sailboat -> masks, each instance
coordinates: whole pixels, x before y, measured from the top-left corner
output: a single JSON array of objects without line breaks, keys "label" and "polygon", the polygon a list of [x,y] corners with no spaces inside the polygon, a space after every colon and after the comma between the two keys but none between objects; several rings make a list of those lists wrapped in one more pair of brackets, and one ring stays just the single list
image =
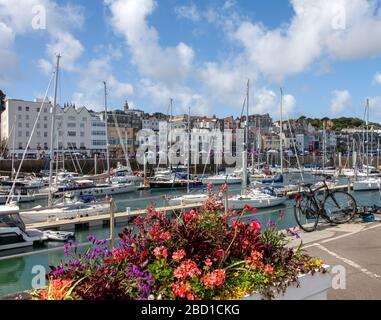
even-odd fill
[{"label": "sailboat", "polygon": [[[365,133],[364,131],[363,136],[364,142],[363,140],[364,156],[366,152],[366,165],[363,165],[364,170],[363,175],[365,175],[364,179],[357,181],[353,182],[353,187],[354,191],[362,191],[377,190],[381,190],[381,177],[377,176],[377,172],[374,167],[369,166],[369,141],[365,141]],[[369,98],[367,100],[365,111],[366,131],[367,140],[368,140],[369,130],[369,108],[370,110],[369,102]],[[365,145],[367,146],[366,149],[368,150],[365,150]]]},{"label": "sailboat", "polygon": [[[64,198],[62,202],[53,203],[53,194],[55,189],[53,187],[53,170],[54,148],[55,124],[55,119],[57,104],[57,95],[59,72],[59,64],[61,56],[57,54],[57,59],[55,75],[55,81],[54,98],[52,114],[52,130],[51,134],[50,157],[49,182],[48,197],[48,208],[44,209],[40,206],[38,206],[30,210],[20,213],[21,218],[27,223],[35,223],[47,221],[53,218],[55,220],[69,219],[86,216],[90,216],[109,213],[110,212],[110,208],[109,204],[105,202],[100,204],[92,203],[87,199],[84,201],[68,201]],[[71,206],[65,207],[65,205],[77,205],[75,206]],[[54,209],[53,205],[57,206]],[[105,105],[107,110],[107,104]]]},{"label": "sailboat", "polygon": [[[187,184],[187,194],[182,196],[173,198],[169,200],[169,204],[172,205],[192,204],[197,203],[201,203],[205,202],[208,198],[208,195],[204,193],[192,194],[190,194],[190,186],[191,182],[188,178]],[[187,138],[188,142],[187,159],[187,175],[189,178],[190,174],[190,109],[189,107],[188,118],[188,136]]]},{"label": "sailboat", "polygon": [[[239,210],[244,208],[247,205],[251,207],[258,208],[266,208],[280,205],[284,203],[287,199],[286,197],[278,195],[271,188],[255,189],[251,189],[247,190],[247,166],[248,138],[248,130],[249,108],[249,97],[250,79],[247,85],[246,112],[247,110],[246,121],[246,138],[245,149],[242,155],[243,164],[242,185],[242,194],[231,197],[228,201],[229,206]],[[281,156],[281,173],[283,173],[283,159]],[[281,130],[281,153],[282,151],[282,128]],[[282,113],[282,101],[283,95],[281,95],[281,115]],[[281,128],[282,126],[282,118],[281,120]]]}]

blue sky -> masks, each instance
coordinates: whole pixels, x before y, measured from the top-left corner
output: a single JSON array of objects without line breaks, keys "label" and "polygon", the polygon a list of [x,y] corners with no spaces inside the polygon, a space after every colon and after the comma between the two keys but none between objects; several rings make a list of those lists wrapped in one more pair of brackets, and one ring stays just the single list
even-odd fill
[{"label": "blue sky", "polygon": [[[60,103],[71,102],[102,111],[102,80],[108,81],[110,105],[119,109],[127,99],[132,106],[151,112],[158,111],[167,112],[170,97],[174,99],[175,113],[184,113],[190,105],[193,114],[227,116],[240,114],[246,88],[247,78],[251,79],[251,114],[268,112],[276,119],[279,115],[279,87],[283,86],[285,111],[289,117],[304,115],[313,117],[362,116],[365,98],[370,97],[372,121],[381,121],[381,26],[380,1],[376,0],[270,0],[266,1],[236,0],[78,0],[20,0],[16,6],[13,0],[0,0],[0,88],[13,98],[31,99],[42,96],[46,89],[54,62],[54,53],[60,51],[62,58],[59,97]],[[46,25],[40,29],[32,28],[36,16],[46,17]]]}]

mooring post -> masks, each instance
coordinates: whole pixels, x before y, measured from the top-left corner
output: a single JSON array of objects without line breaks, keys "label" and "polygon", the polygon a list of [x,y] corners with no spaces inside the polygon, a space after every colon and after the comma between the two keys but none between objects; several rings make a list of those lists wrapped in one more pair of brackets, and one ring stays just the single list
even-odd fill
[{"label": "mooring post", "polygon": [[111,248],[114,248],[115,240],[115,236],[114,232],[115,226],[115,203],[113,199],[111,199],[110,202],[110,244]]}]

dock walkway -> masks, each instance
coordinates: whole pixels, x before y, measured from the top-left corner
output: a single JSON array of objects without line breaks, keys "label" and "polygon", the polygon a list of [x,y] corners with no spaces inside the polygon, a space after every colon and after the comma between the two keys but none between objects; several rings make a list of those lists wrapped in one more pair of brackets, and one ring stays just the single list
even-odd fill
[{"label": "dock walkway", "polygon": [[[328,292],[328,299],[333,300],[350,300],[381,299],[381,220],[379,216],[375,223],[363,223],[359,221],[354,223],[337,226],[330,226],[322,225],[317,232],[309,233],[301,233],[300,235],[303,242],[308,253],[314,256],[321,258],[332,267],[339,266],[335,268],[333,275],[337,275],[335,282],[345,286],[345,289],[330,289]],[[345,277],[339,279],[340,270],[345,270]],[[293,245],[298,245],[301,240],[294,240]]]},{"label": "dock walkway", "polygon": [[[27,229],[38,229],[43,230],[54,229],[63,231],[74,230],[76,225],[87,225],[91,227],[101,226],[110,223],[111,215],[109,214],[101,215],[64,220],[50,221],[38,223],[31,224],[27,224]],[[143,215],[147,214],[147,209],[142,209],[140,210],[136,210],[129,212],[119,212],[114,214],[114,220],[116,224],[119,223],[125,222],[132,218]],[[156,208],[157,211],[168,213],[177,212],[184,210],[196,208],[201,207],[203,203],[195,203],[197,204],[182,205],[172,206],[166,207]]]}]

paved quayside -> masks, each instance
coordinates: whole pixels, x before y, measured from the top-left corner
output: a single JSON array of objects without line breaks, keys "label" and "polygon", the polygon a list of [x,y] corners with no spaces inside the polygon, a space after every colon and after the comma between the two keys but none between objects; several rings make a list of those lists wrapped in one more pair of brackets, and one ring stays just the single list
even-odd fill
[{"label": "paved quayside", "polygon": [[[379,218],[373,223],[364,223],[359,221],[351,224],[347,224],[333,227],[324,225],[320,226],[319,230],[313,233],[299,233],[308,253],[321,258],[332,267],[337,266],[344,266],[346,275],[345,280],[346,289],[330,289],[328,292],[328,299],[333,300],[356,299],[381,299],[381,222]],[[292,245],[298,245],[301,240],[294,240]],[[334,280],[335,283],[339,282]]]}]

